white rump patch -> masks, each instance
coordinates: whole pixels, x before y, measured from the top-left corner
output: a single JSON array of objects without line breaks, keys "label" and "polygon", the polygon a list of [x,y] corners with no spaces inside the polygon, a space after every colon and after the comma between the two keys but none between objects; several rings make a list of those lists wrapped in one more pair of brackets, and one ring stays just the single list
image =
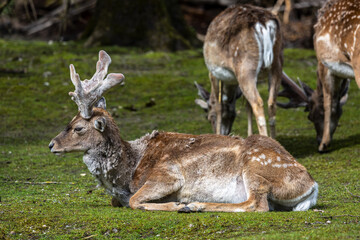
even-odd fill
[{"label": "white rump patch", "polygon": [[259,61],[257,69],[257,73],[259,73],[262,66],[266,68],[270,67],[273,61],[274,56],[273,49],[276,39],[276,34],[277,26],[275,21],[273,20],[268,20],[270,21],[266,22],[265,26],[260,23],[256,23],[255,28],[255,39],[257,40],[259,51]]},{"label": "white rump patch", "polygon": [[311,194],[303,201],[302,201],[296,205],[293,209],[293,211],[307,211],[307,210],[315,205],[316,205],[318,194],[318,185],[315,181],[315,183],[313,186],[306,194],[311,190]]},{"label": "white rump patch", "polygon": [[258,118],[259,126],[266,126],[266,122],[264,117],[260,117]]},{"label": "white rump patch", "polygon": [[306,192],[304,194],[293,199],[285,200],[281,200],[273,198],[270,198],[270,201],[283,206],[286,207],[291,207],[293,211],[305,211],[312,207],[316,204],[317,200],[318,192],[318,184],[315,182],[313,186]]}]

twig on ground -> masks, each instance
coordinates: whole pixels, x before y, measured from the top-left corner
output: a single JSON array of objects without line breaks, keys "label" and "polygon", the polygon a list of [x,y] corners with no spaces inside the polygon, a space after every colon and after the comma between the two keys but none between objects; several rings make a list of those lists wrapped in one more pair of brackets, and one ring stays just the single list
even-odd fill
[{"label": "twig on ground", "polygon": [[92,235],[82,238],[83,239],[87,239],[97,236],[97,234],[93,235]]},{"label": "twig on ground", "polygon": [[347,214],[343,214],[345,215],[341,215],[327,216],[319,216],[322,218],[330,218],[333,219],[331,218],[344,217],[354,217],[359,218],[360,216],[358,216]]},{"label": "twig on ground", "polygon": [[72,185],[76,184],[72,182],[69,183],[57,182],[52,181],[38,182],[31,182],[27,181],[25,182],[15,181],[16,184],[24,184],[39,185],[54,184],[67,184]]},{"label": "twig on ground", "polygon": [[344,186],[348,193],[352,196],[358,198],[360,198],[360,196],[356,195],[355,195],[349,191],[347,187],[345,186]]}]

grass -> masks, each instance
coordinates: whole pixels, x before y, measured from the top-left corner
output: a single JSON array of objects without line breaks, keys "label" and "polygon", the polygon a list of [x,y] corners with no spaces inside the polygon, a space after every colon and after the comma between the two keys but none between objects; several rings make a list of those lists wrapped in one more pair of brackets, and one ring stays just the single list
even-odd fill
[{"label": "grass", "polygon": [[[70,154],[59,157],[53,155],[46,149],[49,142],[72,118],[78,109],[67,94],[74,89],[69,78],[68,64],[73,63],[82,79],[91,77],[94,72],[99,48],[83,49],[81,45],[73,43],[57,43],[9,41],[0,40],[0,239],[98,239],[113,238],[136,239],[142,238],[155,239],[317,239],[359,239],[360,151],[360,93],[354,81],[351,82],[348,102],[344,107],[344,112],[332,142],[331,151],[326,154],[318,154],[314,127],[307,119],[307,114],[301,109],[277,110],[277,140],[306,167],[320,185],[319,199],[315,208],[306,212],[230,213],[210,213],[180,214],[172,212],[147,212],[109,206],[111,198],[102,189],[97,188],[94,180],[83,163],[81,154]],[[116,47],[104,47],[113,59],[109,72],[123,72],[126,77],[126,86],[114,88],[106,94],[108,108],[118,123],[122,137],[126,140],[135,139],[155,129],[198,134],[211,132],[210,124],[206,121],[204,112],[193,103],[198,94],[192,82],[197,81],[209,89],[210,85],[200,49],[174,53],[152,52]],[[313,88],[316,84],[316,57],[312,50],[286,49],[284,70],[293,78],[299,77]],[[244,102],[240,100],[237,105],[239,114],[234,124],[233,133],[246,137],[247,132]],[[267,83],[260,82],[259,89],[263,98],[267,98]],[[155,101],[155,106],[145,107],[151,101]]]}]

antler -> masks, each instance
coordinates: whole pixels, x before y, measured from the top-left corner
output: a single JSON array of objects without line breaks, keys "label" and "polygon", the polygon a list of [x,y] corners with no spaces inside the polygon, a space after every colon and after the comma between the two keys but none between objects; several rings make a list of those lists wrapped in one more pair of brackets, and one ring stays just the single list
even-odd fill
[{"label": "antler", "polygon": [[79,111],[81,116],[86,119],[90,119],[92,115],[92,108],[96,103],[102,96],[102,94],[112,87],[122,82],[125,78],[123,74],[119,73],[111,73],[104,79],[107,73],[108,67],[111,62],[111,58],[105,51],[101,50],[99,53],[99,59],[96,65],[96,71],[92,78],[88,80],[81,81],[79,76],[76,72],[73,64],[70,64],[70,74],[71,80],[75,87],[75,92],[68,92],[71,98],[78,106]]},{"label": "antler", "polygon": [[278,93],[278,96],[289,98],[290,101],[287,103],[283,103],[277,102],[277,106],[284,108],[293,108],[305,106],[308,104],[308,96],[305,90],[304,89],[304,85],[306,85],[299,80],[301,87],[300,87],[283,72],[281,82],[282,87],[283,86],[284,90]]}]

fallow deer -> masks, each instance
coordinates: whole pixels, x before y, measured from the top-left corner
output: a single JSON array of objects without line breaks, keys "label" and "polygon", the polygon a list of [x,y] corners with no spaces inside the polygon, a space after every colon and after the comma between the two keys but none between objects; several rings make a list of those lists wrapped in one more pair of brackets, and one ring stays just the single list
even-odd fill
[{"label": "fallow deer", "polygon": [[355,79],[359,88],[360,86],[360,1],[356,0],[330,0],[321,8],[318,14],[318,21],[315,27],[314,44],[318,62],[317,73],[318,78],[317,83],[317,89],[314,91],[303,82],[301,88],[294,84],[286,75],[283,79],[283,83],[286,87],[285,91],[281,93],[291,97],[291,99],[297,98],[297,103],[291,102],[288,104],[280,104],[281,107],[293,107],[306,106],[306,110],[310,111],[308,118],[314,123],[317,134],[317,140],[319,144],[318,151],[323,152],[327,150],[342,114],[342,106],[346,103],[350,77]]},{"label": "fallow deer", "polygon": [[206,65],[209,71],[209,75],[211,83],[211,93],[209,93],[202,87],[196,83],[200,95],[205,101],[198,99],[195,102],[208,112],[208,119],[211,123],[215,133],[226,135],[230,133],[236,115],[235,108],[236,99],[243,94],[247,101],[248,123],[248,135],[252,135],[252,111],[255,115],[258,129],[261,135],[268,136],[263,106],[263,101],[257,89],[257,83],[260,72],[268,73],[269,81],[269,90],[268,107],[270,131],[270,137],[275,138],[276,97],[280,85],[282,70],[282,38],[279,20],[275,15],[265,9],[249,5],[237,5],[228,8],[217,16],[211,23],[207,31],[204,44],[204,57]]},{"label": "fallow deer", "polygon": [[[101,97],[103,91],[98,89],[107,89],[115,84],[122,82],[124,78],[122,74],[111,74],[103,81],[110,58],[104,51],[100,51],[96,74],[90,81],[81,81],[73,66],[70,66],[71,78],[76,88],[75,92],[70,94],[78,105],[80,111],[62,132],[49,143],[50,152],[57,154],[78,151],[84,152],[83,160],[92,174],[113,198],[112,205],[120,205],[137,209],[187,212],[198,211],[220,211],[225,212],[266,211],[276,209],[284,210],[305,211],[317,203],[318,186],[306,169],[291,156],[278,142],[265,136],[253,135],[245,139],[219,135],[195,135],[155,131],[136,140],[127,142],[120,137],[119,130],[114,120],[104,108],[105,104]],[[88,101],[87,96],[93,99]]]}]

